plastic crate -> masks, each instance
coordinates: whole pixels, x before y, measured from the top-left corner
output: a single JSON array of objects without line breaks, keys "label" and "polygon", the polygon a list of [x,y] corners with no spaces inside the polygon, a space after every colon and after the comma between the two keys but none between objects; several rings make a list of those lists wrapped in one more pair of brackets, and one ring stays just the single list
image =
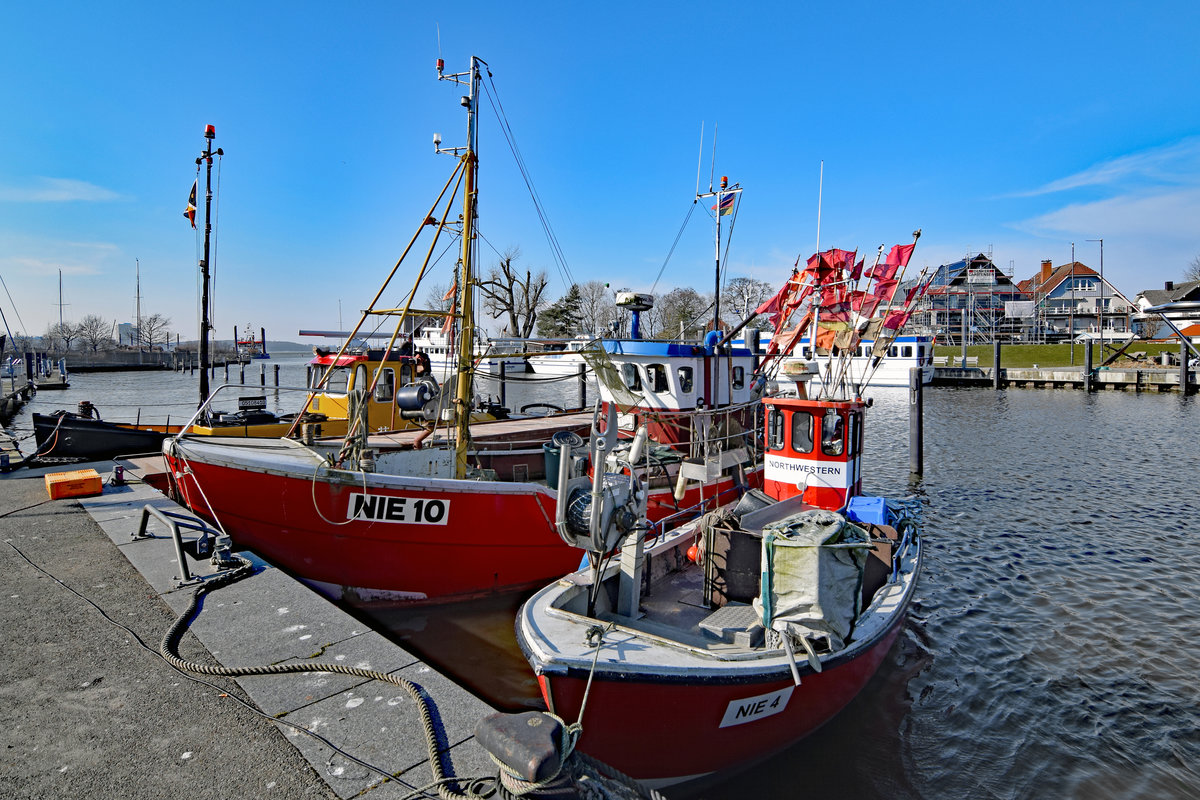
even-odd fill
[{"label": "plastic crate", "polygon": [[74,471],[46,474],[45,483],[50,499],[59,499],[73,497],[85,497],[101,494],[103,490],[101,476],[93,469],[87,469]]},{"label": "plastic crate", "polygon": [[860,496],[852,497],[849,503],[846,516],[852,521],[868,524],[883,525],[888,524],[888,516],[885,497]]}]

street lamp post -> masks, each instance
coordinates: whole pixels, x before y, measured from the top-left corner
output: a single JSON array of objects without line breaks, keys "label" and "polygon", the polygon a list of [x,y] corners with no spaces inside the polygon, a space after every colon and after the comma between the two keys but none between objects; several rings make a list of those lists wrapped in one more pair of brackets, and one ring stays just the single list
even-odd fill
[{"label": "street lamp post", "polygon": [[1104,278],[1103,253],[1103,238],[1089,239],[1088,242],[1099,242],[1100,250],[1100,296],[1097,313],[1098,315],[1098,325],[1100,337],[1100,352],[1102,360],[1105,352],[1104,333],[1103,325],[1104,315],[1105,283]]}]

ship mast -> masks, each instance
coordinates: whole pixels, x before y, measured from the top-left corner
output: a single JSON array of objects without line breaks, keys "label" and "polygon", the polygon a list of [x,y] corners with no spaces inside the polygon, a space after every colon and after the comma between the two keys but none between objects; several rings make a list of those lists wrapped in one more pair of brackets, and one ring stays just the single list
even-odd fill
[{"label": "ship mast", "polygon": [[[468,86],[468,95],[461,97],[461,103],[467,110],[467,144],[460,148],[437,148],[439,152],[462,152],[461,158],[465,169],[465,184],[462,229],[461,272],[459,280],[459,310],[460,326],[454,407],[456,430],[456,477],[463,478],[466,472],[469,443],[469,427],[472,397],[472,380],[474,349],[473,287],[474,283],[475,239],[474,226],[476,207],[478,164],[476,151],[478,122],[476,103],[479,88],[481,59],[472,55],[469,72],[443,75],[444,62],[439,57],[437,64],[440,80],[448,80]],[[435,146],[440,143],[440,137],[436,137]]]},{"label": "ship mast", "polygon": [[214,153],[219,156],[223,156],[223,151],[220,147],[214,151],[211,146],[215,135],[215,126],[206,124],[204,136],[206,140],[206,148],[196,160],[197,166],[204,162],[206,170],[205,220],[203,250],[203,256],[199,263],[202,279],[201,302],[201,317],[199,335],[199,358],[201,369],[199,388],[199,406],[203,407],[209,396],[209,337],[210,321],[209,317],[210,249],[212,190],[211,179],[212,157]]}]

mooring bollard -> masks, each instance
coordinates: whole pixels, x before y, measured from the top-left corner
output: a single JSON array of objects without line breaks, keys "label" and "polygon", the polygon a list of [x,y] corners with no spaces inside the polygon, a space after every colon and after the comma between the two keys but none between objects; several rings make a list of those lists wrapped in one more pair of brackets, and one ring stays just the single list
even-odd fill
[{"label": "mooring bollard", "polygon": [[923,390],[922,371],[918,366],[909,369],[910,412],[909,419],[909,439],[910,473],[923,476]]}]

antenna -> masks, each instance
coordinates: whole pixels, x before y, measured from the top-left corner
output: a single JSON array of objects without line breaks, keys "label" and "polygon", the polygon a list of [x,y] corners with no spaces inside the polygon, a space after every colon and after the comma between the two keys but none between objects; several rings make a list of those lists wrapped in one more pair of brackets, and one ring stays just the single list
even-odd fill
[{"label": "antenna", "polygon": [[820,254],[820,239],[821,217],[822,198],[823,188],[823,158],[820,162],[819,188],[818,195],[817,233],[816,236],[816,252]]},{"label": "antenna", "polygon": [[712,164],[710,168],[710,175],[709,192],[711,193],[713,189],[713,177],[715,173],[715,159],[717,143],[718,123],[714,123],[714,134],[712,156]]},{"label": "antenna", "polygon": [[699,196],[699,183],[702,164],[704,129],[705,124],[702,120],[700,135],[700,144],[698,152],[698,160],[696,186],[696,190],[695,194]]}]

